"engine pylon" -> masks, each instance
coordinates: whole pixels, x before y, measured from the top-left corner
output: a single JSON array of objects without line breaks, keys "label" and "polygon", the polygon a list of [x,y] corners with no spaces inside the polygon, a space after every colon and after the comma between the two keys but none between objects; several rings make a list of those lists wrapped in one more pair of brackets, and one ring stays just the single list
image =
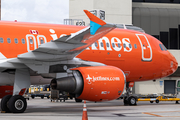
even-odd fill
[{"label": "engine pylon", "polygon": [[86,101],[84,101],[83,109],[82,120],[88,120],[87,110],[86,105]]}]

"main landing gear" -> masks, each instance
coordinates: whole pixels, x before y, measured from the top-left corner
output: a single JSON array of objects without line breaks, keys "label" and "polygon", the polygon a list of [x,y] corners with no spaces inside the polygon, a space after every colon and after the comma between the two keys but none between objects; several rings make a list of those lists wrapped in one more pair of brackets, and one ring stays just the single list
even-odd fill
[{"label": "main landing gear", "polygon": [[2,98],[1,103],[1,110],[5,112],[6,113],[11,113],[9,112],[16,113],[22,113],[26,110],[27,104],[26,99],[22,96],[25,92],[26,88],[29,88],[30,84],[30,77],[29,70],[27,69],[16,69],[15,76],[13,92],[13,95],[7,95]]},{"label": "main landing gear", "polygon": [[9,95],[7,95],[3,97],[1,101],[1,107],[2,111],[6,112],[7,113],[22,113],[26,110],[27,104],[26,100],[23,96],[19,95],[13,95],[15,96]]},{"label": "main landing gear", "polygon": [[130,96],[131,91],[130,90],[129,86],[129,82],[127,82],[126,87],[126,96],[124,98],[124,105],[137,105],[137,104],[136,101],[137,103],[137,98],[134,96]]}]

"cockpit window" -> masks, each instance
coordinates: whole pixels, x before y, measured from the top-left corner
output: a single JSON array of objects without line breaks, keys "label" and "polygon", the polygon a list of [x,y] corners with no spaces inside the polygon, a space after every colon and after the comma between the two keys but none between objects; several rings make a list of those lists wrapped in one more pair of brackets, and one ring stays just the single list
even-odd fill
[{"label": "cockpit window", "polygon": [[163,44],[159,44],[161,50],[163,51],[167,51],[167,49]]},{"label": "cockpit window", "polygon": [[167,50],[167,48],[162,44],[163,47],[166,52]]},{"label": "cockpit window", "polygon": [[159,44],[160,47],[163,52],[164,50],[164,49],[162,45],[163,44]]}]

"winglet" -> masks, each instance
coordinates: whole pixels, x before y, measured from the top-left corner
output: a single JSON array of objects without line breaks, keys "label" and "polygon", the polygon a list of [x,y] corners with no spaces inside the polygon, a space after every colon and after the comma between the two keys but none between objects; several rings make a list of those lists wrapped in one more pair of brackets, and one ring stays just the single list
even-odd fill
[{"label": "winglet", "polygon": [[94,35],[98,29],[102,26],[106,24],[103,20],[99,19],[98,17],[94,15],[90,12],[88,10],[84,10],[84,11],[89,18],[90,20],[90,31],[91,35]]}]

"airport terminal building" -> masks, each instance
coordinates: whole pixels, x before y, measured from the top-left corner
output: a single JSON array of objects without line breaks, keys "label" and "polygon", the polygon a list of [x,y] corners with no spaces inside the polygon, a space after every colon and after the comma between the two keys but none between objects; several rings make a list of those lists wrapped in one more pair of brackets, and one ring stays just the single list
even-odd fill
[{"label": "airport terminal building", "polygon": [[[85,9],[89,10],[105,21],[111,23],[119,24],[123,24],[137,26],[143,29],[147,33],[155,37],[161,41],[176,58],[179,64],[180,62],[180,0],[69,0],[69,15],[70,21],[65,21],[65,25],[68,22],[72,22],[69,24],[80,25],[89,25],[89,20],[85,15],[83,11]],[[171,93],[171,94],[175,93],[176,80],[180,80],[180,69],[178,66],[178,70],[172,75],[168,77],[144,82],[136,82],[133,88],[133,93],[140,94],[164,93],[167,94]]]}]

